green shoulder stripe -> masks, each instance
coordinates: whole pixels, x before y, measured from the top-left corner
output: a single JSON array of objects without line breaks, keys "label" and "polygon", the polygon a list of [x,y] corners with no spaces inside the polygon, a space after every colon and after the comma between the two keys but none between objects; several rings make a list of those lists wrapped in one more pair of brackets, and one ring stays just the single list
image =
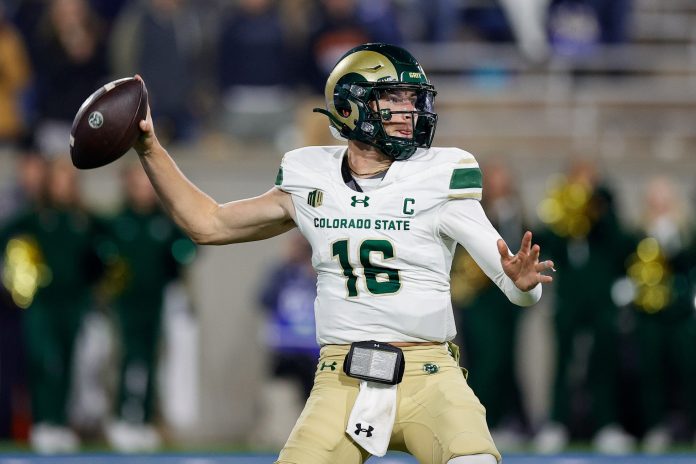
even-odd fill
[{"label": "green shoulder stripe", "polygon": [[450,182],[449,189],[459,189],[482,188],[482,175],[479,168],[461,168],[453,170]]},{"label": "green shoulder stripe", "polygon": [[278,171],[275,181],[275,185],[277,186],[281,186],[283,181],[283,170],[282,166],[281,166]]}]

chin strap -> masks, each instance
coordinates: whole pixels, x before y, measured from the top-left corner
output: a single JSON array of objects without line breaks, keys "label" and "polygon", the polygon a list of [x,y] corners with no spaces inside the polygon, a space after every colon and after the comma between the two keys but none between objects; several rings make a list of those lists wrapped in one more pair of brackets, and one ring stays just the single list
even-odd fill
[{"label": "chin strap", "polygon": [[313,112],[322,114],[326,115],[335,126],[339,128],[339,132],[342,137],[348,138],[351,131],[349,127],[338,119],[332,114],[328,111],[322,108],[313,108]]}]

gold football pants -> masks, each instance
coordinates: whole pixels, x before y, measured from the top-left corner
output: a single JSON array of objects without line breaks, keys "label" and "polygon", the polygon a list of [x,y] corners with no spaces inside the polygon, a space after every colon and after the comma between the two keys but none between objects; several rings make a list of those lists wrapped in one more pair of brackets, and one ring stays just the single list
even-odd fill
[{"label": "gold football pants", "polygon": [[[474,454],[492,454],[500,461],[501,457],[493,442],[486,423],[485,410],[468,385],[461,369],[444,345],[403,347],[406,365],[404,377],[397,390],[397,412],[389,449],[406,452],[416,457],[421,464],[444,464],[453,457]],[[322,348],[312,391],[303,411],[278,459],[277,464],[357,464],[365,462],[369,456],[345,431],[350,413],[359,391],[359,380],[346,376],[341,368],[350,345],[329,345]]]}]

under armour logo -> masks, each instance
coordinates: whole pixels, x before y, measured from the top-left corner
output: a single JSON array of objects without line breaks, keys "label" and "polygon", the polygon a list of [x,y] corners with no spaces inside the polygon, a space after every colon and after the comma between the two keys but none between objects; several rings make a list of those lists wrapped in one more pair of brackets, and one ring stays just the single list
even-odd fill
[{"label": "under armour logo", "polygon": [[371,426],[368,426],[368,428],[362,428],[362,424],[357,422],[356,427],[356,431],[353,433],[358,436],[359,436],[361,432],[365,432],[366,433],[366,437],[368,438],[372,437],[372,433],[375,429]]},{"label": "under armour logo", "polygon": [[361,203],[364,207],[368,207],[369,205],[368,200],[369,202],[369,196],[366,196],[362,199],[358,199],[357,196],[352,196],[351,199],[352,199],[351,206],[354,207],[359,203]]},{"label": "under armour logo", "polygon": [[326,368],[330,368],[332,370],[330,371],[335,371],[336,369],[337,362],[335,361],[330,364],[326,364],[326,362],[322,362],[322,364],[320,368],[320,371],[322,371]]}]

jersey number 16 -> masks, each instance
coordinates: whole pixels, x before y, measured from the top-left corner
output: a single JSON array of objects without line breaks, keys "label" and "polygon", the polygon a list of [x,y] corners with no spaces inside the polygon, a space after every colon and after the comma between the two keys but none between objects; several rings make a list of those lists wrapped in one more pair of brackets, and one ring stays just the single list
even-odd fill
[{"label": "jersey number 16", "polygon": [[[376,252],[381,253],[384,261],[394,258],[394,250],[392,245],[388,240],[374,239],[369,239],[362,242],[359,249],[359,260],[364,270],[365,286],[371,294],[380,295],[396,293],[401,286],[399,271],[374,264],[370,260],[371,253]],[[346,285],[349,297],[358,297],[357,283],[358,277],[355,273],[355,268],[349,261],[349,242],[346,238],[332,243],[332,256],[337,257],[340,265],[347,280]]]}]

